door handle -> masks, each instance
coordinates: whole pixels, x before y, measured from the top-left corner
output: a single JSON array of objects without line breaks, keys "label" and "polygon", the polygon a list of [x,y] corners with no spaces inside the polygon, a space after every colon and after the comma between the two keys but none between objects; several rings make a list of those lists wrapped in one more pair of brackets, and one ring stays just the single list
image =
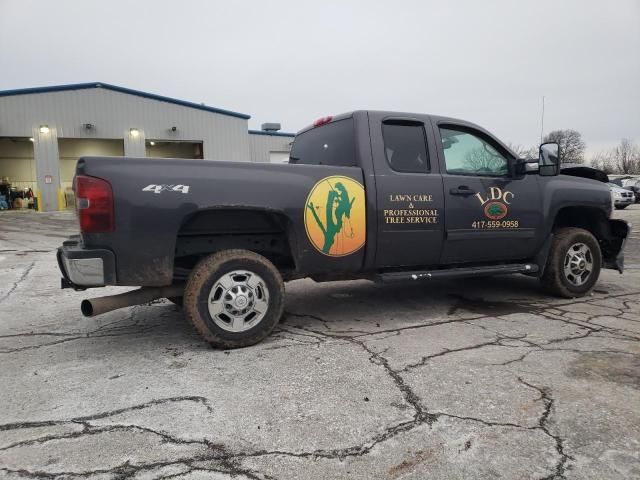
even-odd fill
[{"label": "door handle", "polygon": [[471,189],[467,186],[466,185],[462,185],[457,188],[451,188],[450,190],[450,194],[455,195],[464,196],[468,196],[476,194],[477,192]]}]

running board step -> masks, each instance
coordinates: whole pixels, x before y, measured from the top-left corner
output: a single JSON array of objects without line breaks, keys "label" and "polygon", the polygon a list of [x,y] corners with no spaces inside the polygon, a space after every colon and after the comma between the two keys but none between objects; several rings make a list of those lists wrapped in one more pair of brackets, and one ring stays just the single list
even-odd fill
[{"label": "running board step", "polygon": [[384,283],[388,283],[400,281],[415,280],[443,279],[506,274],[522,273],[531,274],[539,271],[538,265],[530,263],[512,264],[492,266],[472,267],[460,267],[447,269],[397,272],[384,273],[376,275],[375,280]]}]

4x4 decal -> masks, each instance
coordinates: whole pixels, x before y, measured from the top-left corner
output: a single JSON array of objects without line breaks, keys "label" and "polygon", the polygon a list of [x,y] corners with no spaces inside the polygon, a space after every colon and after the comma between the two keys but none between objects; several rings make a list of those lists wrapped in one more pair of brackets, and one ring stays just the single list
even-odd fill
[{"label": "4x4 decal", "polygon": [[158,184],[150,184],[142,189],[143,192],[151,192],[157,194],[159,194],[165,191],[182,193],[188,195],[190,187],[189,185],[176,184],[178,185]]}]

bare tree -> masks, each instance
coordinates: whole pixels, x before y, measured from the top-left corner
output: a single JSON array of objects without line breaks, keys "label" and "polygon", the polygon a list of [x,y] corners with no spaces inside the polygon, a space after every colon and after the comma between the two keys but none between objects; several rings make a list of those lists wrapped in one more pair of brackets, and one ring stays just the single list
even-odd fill
[{"label": "bare tree", "polygon": [[633,144],[630,140],[625,138],[620,143],[611,153],[614,166],[619,173],[626,174],[640,173],[640,151],[637,146]]},{"label": "bare tree", "polygon": [[591,161],[591,165],[595,168],[601,170],[608,175],[615,172],[615,166],[612,157],[612,153],[609,151],[603,151],[596,154],[592,156]]},{"label": "bare tree", "polygon": [[528,159],[534,159],[538,157],[538,148],[535,147],[527,148],[521,145],[517,145],[510,142],[506,144],[519,158]]},{"label": "bare tree", "polygon": [[544,137],[544,142],[557,142],[560,146],[560,163],[584,163],[584,153],[586,146],[585,142],[583,141],[580,133],[574,130],[568,129],[566,130],[555,130],[551,132]]},{"label": "bare tree", "polygon": [[498,172],[506,168],[506,164],[505,159],[492,148],[485,145],[485,147],[481,146],[473,149],[466,153],[464,160],[464,165],[468,170],[472,171],[489,173],[492,172]]}]

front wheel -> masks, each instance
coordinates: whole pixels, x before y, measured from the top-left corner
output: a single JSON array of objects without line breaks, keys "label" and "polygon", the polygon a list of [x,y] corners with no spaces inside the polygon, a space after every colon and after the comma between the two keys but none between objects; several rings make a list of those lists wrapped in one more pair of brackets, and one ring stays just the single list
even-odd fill
[{"label": "front wheel", "polygon": [[620,210],[624,209],[629,205],[617,205],[614,207],[618,210]]},{"label": "front wheel", "polygon": [[184,291],[183,302],[183,309],[188,319],[200,334],[215,348],[237,348],[252,345],[259,342],[268,336],[281,318],[284,306],[284,285],[280,273],[270,261],[258,254],[245,250],[226,250],[203,258],[191,272]]},{"label": "front wheel", "polygon": [[602,259],[600,247],[595,237],[587,230],[572,227],[570,228],[563,228],[556,232],[554,236],[544,272],[541,280],[543,287],[553,294],[565,298],[581,297],[589,293],[597,282],[601,269]]}]

